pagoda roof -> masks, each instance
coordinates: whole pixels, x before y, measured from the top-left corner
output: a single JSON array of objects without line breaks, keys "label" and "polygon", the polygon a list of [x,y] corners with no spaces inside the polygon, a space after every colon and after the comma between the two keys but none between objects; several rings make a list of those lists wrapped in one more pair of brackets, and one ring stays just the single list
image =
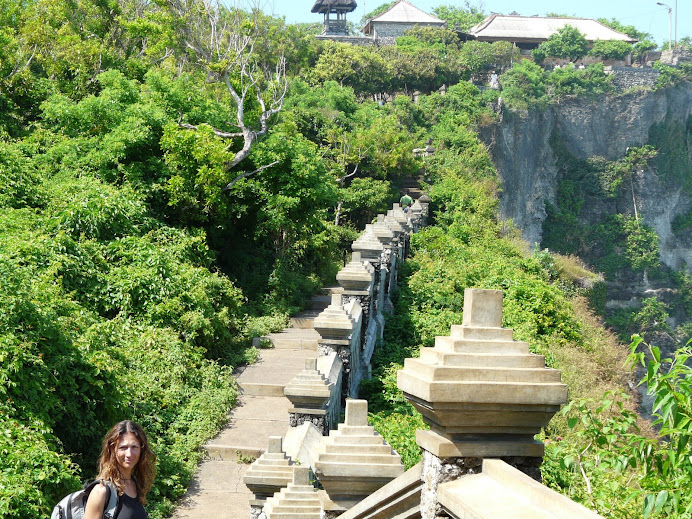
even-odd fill
[{"label": "pagoda roof", "polygon": [[312,13],[323,13],[340,11],[341,12],[351,12],[356,9],[357,5],[356,0],[316,0],[311,10]]},{"label": "pagoda roof", "polygon": [[469,29],[468,33],[474,36],[481,41],[510,41],[541,42],[547,40],[560,29],[567,25],[577,28],[586,38],[591,43],[597,40],[618,40],[633,43],[638,41],[625,34],[617,31],[593,19],[573,18],[552,18],[519,16],[494,14],[488,17],[484,21]]}]

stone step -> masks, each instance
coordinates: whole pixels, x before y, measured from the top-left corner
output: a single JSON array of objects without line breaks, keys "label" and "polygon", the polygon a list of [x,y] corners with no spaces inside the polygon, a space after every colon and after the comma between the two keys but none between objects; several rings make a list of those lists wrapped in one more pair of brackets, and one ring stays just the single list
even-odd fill
[{"label": "stone step", "polygon": [[294,350],[282,349],[268,349],[260,351],[260,360],[256,363],[246,367],[241,374],[237,376],[238,383],[243,390],[255,386],[275,386],[280,388],[280,392],[273,396],[283,396],[283,388],[305,368],[305,361],[312,358],[316,358],[316,351],[301,349]]},{"label": "stone step", "polygon": [[319,335],[314,329],[304,328],[289,328],[280,332],[268,334],[265,338],[269,339],[272,343],[275,349],[310,350],[316,351],[318,345]]},{"label": "stone step", "polygon": [[291,327],[294,329],[314,329],[314,320],[324,309],[313,309],[311,310],[307,310],[297,315],[290,318]]},{"label": "stone step", "polygon": [[307,517],[316,517],[314,518],[320,517],[320,512],[311,512],[310,515],[306,515],[307,512],[302,511],[300,512],[273,512],[271,515],[271,519],[304,519]]},{"label": "stone step", "polygon": [[249,500],[253,498],[252,492],[242,483],[242,478],[250,465],[223,461],[204,460],[199,466],[196,474],[186,493],[179,501],[171,519],[235,519],[249,517],[250,512]]},{"label": "stone step", "polygon": [[216,460],[237,461],[243,458],[247,461],[251,458],[256,458],[266,451],[269,436],[283,436],[288,428],[288,410],[291,404],[285,397],[259,396],[252,396],[244,395],[232,412],[228,423],[220,433],[203,447],[209,459]]},{"label": "stone step", "polygon": [[240,385],[243,391],[243,394],[251,396],[263,396],[280,397],[284,396],[283,392],[284,386],[280,385],[257,383],[244,383]]}]

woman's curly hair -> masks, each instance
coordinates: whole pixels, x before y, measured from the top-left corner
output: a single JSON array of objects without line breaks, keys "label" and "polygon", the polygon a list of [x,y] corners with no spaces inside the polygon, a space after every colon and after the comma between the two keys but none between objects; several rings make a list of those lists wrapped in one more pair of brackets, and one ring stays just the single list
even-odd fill
[{"label": "woman's curly hair", "polygon": [[99,478],[112,481],[118,489],[119,495],[125,491],[121,481],[122,476],[119,469],[116,456],[117,449],[122,437],[128,433],[134,434],[141,444],[140,458],[132,473],[135,480],[138,498],[142,504],[146,504],[146,494],[152,489],[156,471],[156,456],[150,447],[144,430],[134,421],[126,420],[118,423],[111,428],[104,438],[99,463]]}]

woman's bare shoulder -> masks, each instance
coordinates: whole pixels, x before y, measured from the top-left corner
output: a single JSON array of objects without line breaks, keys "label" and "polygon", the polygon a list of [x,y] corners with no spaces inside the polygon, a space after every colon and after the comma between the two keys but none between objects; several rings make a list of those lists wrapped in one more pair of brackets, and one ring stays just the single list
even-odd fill
[{"label": "woman's bare shoulder", "polygon": [[100,519],[103,515],[103,511],[106,505],[106,501],[107,489],[105,484],[102,482],[92,489],[87,500],[84,519]]}]

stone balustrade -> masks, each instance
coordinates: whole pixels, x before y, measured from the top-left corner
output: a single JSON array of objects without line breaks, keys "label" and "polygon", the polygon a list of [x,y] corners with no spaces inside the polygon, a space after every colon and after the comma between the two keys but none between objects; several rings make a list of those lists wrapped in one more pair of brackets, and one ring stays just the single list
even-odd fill
[{"label": "stone balustrade", "polygon": [[[258,519],[311,518],[340,519],[411,517],[430,519],[473,517],[564,517],[595,518],[600,517],[539,484],[543,445],[533,438],[567,400],[567,387],[561,383],[560,372],[546,367],[544,357],[531,354],[527,343],[514,340],[512,330],[502,328],[502,295],[501,291],[466,289],[462,323],[451,327],[450,336],[437,338],[433,348],[423,348],[419,358],[407,359],[398,374],[398,385],[431,428],[415,434],[422,451],[422,462],[405,473],[400,457],[367,423],[367,401],[354,400],[361,380],[369,376],[371,356],[384,328],[383,312],[391,305],[389,294],[396,289],[397,264],[408,252],[409,235],[425,223],[430,199],[424,195],[415,202],[408,214],[397,206],[378,218],[352,245],[353,256],[336,277],[342,288],[333,293],[329,306],[314,319],[314,327],[320,335],[317,358],[308,360],[303,371],[285,388],[285,396],[291,401],[290,426],[283,440],[272,437],[268,451],[251,466],[244,480],[254,493],[253,516]],[[314,477],[325,489],[317,491],[310,481]],[[334,429],[345,406],[345,422]],[[500,496],[488,503],[487,495]]]}]

